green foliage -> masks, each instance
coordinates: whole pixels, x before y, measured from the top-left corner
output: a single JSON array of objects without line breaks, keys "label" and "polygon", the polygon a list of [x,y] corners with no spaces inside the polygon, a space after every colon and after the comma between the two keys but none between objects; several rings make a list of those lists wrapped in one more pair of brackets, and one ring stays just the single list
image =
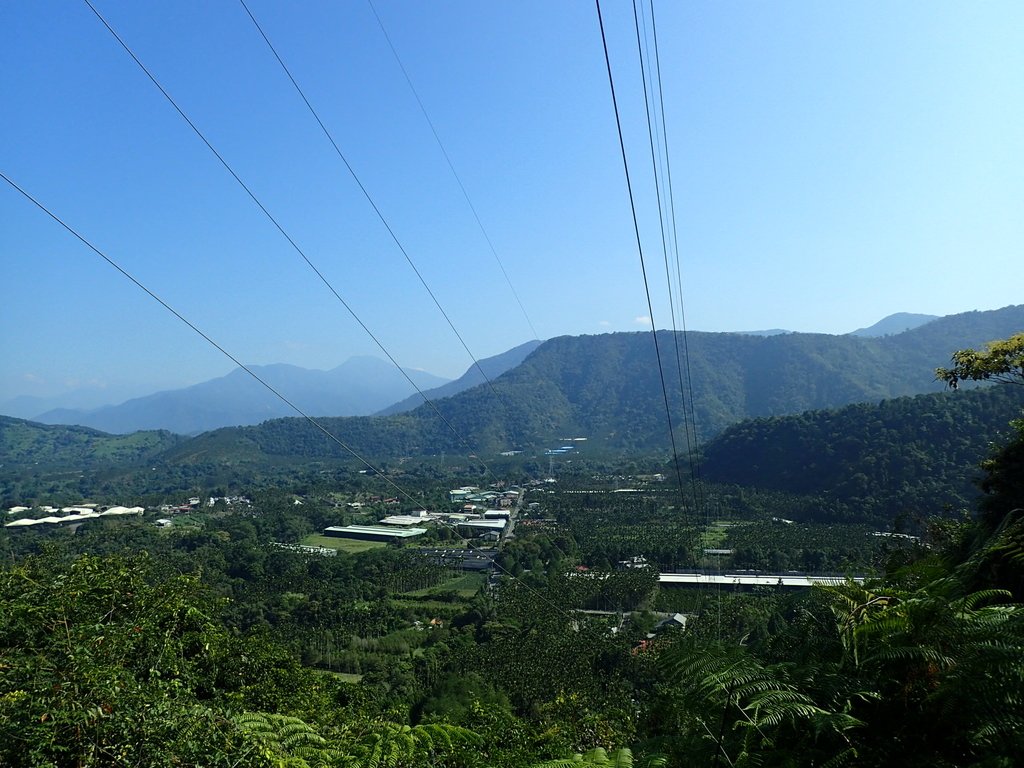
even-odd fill
[{"label": "green foliage", "polygon": [[[16,766],[196,765],[517,768],[530,765],[875,766],[1010,766],[1024,750],[1024,610],[1018,605],[1024,561],[1024,515],[1018,512],[1022,432],[986,462],[986,526],[941,520],[928,542],[944,549],[909,548],[894,555],[862,525],[768,522],[771,517],[807,520],[832,500],[731,486],[706,488],[721,523],[707,536],[687,519],[693,512],[669,486],[641,479],[634,494],[609,492],[634,480],[610,465],[596,481],[580,463],[560,477],[559,491],[543,494],[543,520],[522,521],[499,555],[503,567],[519,577],[491,579],[471,598],[452,591],[452,575],[393,546],[327,558],[278,548],[349,514],[333,504],[347,499],[323,479],[321,464],[292,480],[311,491],[301,507],[283,490],[255,493],[250,508],[214,510],[164,532],[136,520],[3,535],[6,564],[0,572],[0,764]],[[790,594],[772,588],[751,593],[685,593],[671,609],[693,613],[686,629],[646,638],[652,604],[678,598],[657,590],[656,568],[615,569],[614,561],[642,553],[659,566],[693,560],[709,545],[735,547],[737,563],[830,566],[888,559],[900,567],[884,581]],[[980,419],[999,416],[1010,386],[956,398]],[[955,431],[925,414],[920,424],[937,443],[956,439]],[[427,470],[414,475],[422,498],[437,498],[439,479]],[[360,477],[350,487],[368,499],[380,479]],[[828,438],[858,437],[854,425]],[[832,449],[849,457],[857,453],[839,441]],[[795,438],[787,447],[797,457],[802,449]],[[894,410],[909,422],[913,408]],[[631,360],[624,347],[617,365]]]},{"label": "green foliage", "polygon": [[242,749],[250,760],[259,757],[275,765],[297,768],[325,768],[340,763],[345,753],[333,746],[311,726],[297,717],[256,712],[244,712],[233,717],[233,722],[243,734],[247,743]]},{"label": "green foliage", "polygon": [[663,653],[660,660],[671,681],[666,713],[680,734],[672,739],[672,749],[693,756],[700,755],[707,765],[723,755],[729,764],[736,765],[781,752],[799,756],[802,764],[813,764],[832,758],[848,746],[848,732],[865,724],[846,712],[820,706],[813,697],[813,691],[801,688],[790,679],[793,675],[788,664],[765,665],[740,646],[721,646],[683,642]]},{"label": "green foliage", "polygon": [[0,711],[0,762],[6,765],[84,764],[97,765],[165,765],[207,753],[215,754],[230,746],[231,734],[207,704],[223,686],[235,684],[221,678],[222,665],[231,653],[230,638],[215,617],[217,607],[192,577],[161,575],[148,557],[102,559],[84,556],[65,567],[49,558],[36,558],[0,573]]},{"label": "green foliage", "polygon": [[258,712],[243,712],[232,719],[242,731],[253,752],[276,765],[292,768],[324,768],[343,765],[353,768],[412,768],[426,764],[444,766],[459,752],[469,751],[480,745],[480,737],[470,730],[444,724],[435,724],[412,727],[383,722],[348,724],[340,728],[325,728],[326,737],[318,729],[299,718]]},{"label": "green foliage", "polygon": [[[894,589],[872,590],[852,584],[826,589],[834,598],[834,609],[850,675],[871,681],[880,698],[870,711],[873,718],[890,723],[886,749],[897,748],[905,754],[931,755],[933,759],[955,760],[957,756],[1001,755],[1007,758],[1023,749],[1024,712],[1019,708],[1024,685],[1024,612],[1021,605],[1006,603],[1006,591],[989,589],[965,594],[960,580],[946,576],[910,592]],[[868,741],[864,751],[880,754],[884,745]]]},{"label": "green foliage", "polygon": [[[547,761],[536,764],[531,768],[633,768],[634,764],[632,751],[627,748],[622,748],[609,753],[603,748],[597,747],[587,752],[575,754],[572,758]],[[664,758],[655,757],[642,761],[638,765],[652,768],[666,764]]]},{"label": "green foliage", "polygon": [[110,435],[87,427],[45,425],[0,415],[0,452],[5,464],[21,467],[38,464],[47,465],[75,465],[80,469],[91,469],[105,465],[129,464],[149,459],[175,445],[184,441],[184,437],[165,431],[146,431],[125,435]]},{"label": "green foliage", "polygon": [[1013,437],[1003,446],[999,448],[982,463],[985,475],[980,485],[984,495],[980,504],[981,516],[987,531],[993,531],[1014,510],[1024,509],[1024,418],[1012,421]]},{"label": "green foliage", "polygon": [[694,509],[681,506],[678,491],[671,486],[662,486],[656,489],[647,489],[640,493],[588,492],[557,491],[546,498],[545,504],[549,511],[572,536],[577,545],[579,558],[584,564],[606,568],[628,557],[642,555],[657,568],[668,570],[695,562],[699,531]]},{"label": "green foliage", "polygon": [[989,452],[992,441],[1007,430],[1006,424],[1024,405],[1024,388],[1002,386],[962,393],[957,397],[939,394],[885,401],[877,405],[854,405],[835,411],[816,411],[795,416],[749,421],[731,428],[704,448],[704,474],[708,480],[823,497],[819,519],[883,523],[899,516],[922,517],[950,508],[957,510],[972,507],[977,467]]},{"label": "green foliage", "polygon": [[936,378],[947,383],[950,388],[957,390],[960,380],[985,381],[991,380],[1009,383],[1024,384],[1024,331],[1003,340],[989,342],[982,350],[966,349],[959,350],[952,355],[952,368],[936,368]]}]

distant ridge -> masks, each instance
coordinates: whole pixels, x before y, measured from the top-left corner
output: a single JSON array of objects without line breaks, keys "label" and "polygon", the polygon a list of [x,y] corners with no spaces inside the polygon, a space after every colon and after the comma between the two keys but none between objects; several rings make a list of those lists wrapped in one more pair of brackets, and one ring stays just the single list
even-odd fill
[{"label": "distant ridge", "polygon": [[[188,387],[160,392],[88,411],[57,409],[36,416],[34,420],[46,424],[70,424],[94,428],[108,433],[124,434],[141,430],[167,430],[179,434],[196,434],[221,427],[253,425],[270,419],[296,415],[292,410],[240,368],[222,377]],[[415,390],[392,364],[371,356],[356,356],[330,371],[313,370],[285,364],[249,367],[259,376],[311,416],[365,416]],[[425,372],[410,370],[408,375],[421,388],[435,387],[447,380]]]},{"label": "distant ridge", "polygon": [[[464,439],[456,438],[430,407],[422,406],[388,415],[325,418],[325,422],[358,452],[379,457],[465,452],[468,441],[474,452],[544,449],[561,434],[588,436],[588,450],[636,453],[665,450],[668,443],[664,401],[650,332],[557,337],[541,343],[518,364],[492,379],[501,396],[497,402],[487,386],[478,385],[439,400],[435,404]],[[698,438],[703,442],[743,418],[773,416],[943,390],[934,377],[935,367],[947,364],[953,351],[1005,337],[1024,330],[1024,305],[941,317],[905,332],[881,337],[795,333],[767,337],[728,333],[691,332],[687,336]],[[298,418],[278,418],[264,410],[261,425],[224,429],[198,438],[181,454],[200,450],[211,456],[242,449],[255,455],[308,457],[337,455],[338,448]],[[680,392],[671,386],[668,393],[676,429],[682,431]],[[177,403],[183,417],[195,418],[203,401],[195,397]],[[313,416],[332,417],[343,409],[311,408],[301,396],[294,399]],[[152,423],[122,424],[97,428],[115,432],[166,426]],[[409,396],[408,389],[368,410],[373,414]],[[240,424],[222,403],[214,415],[224,424]],[[194,421],[173,428],[186,434],[206,428]],[[675,348],[670,331],[658,331],[667,351]],[[384,390],[381,377],[366,386],[378,394]],[[364,358],[365,365],[395,369],[378,360]],[[347,387],[358,378],[353,371],[340,379]],[[299,389],[275,380],[290,396]],[[521,346],[512,352],[523,355],[530,345]],[[675,369],[674,359],[665,361],[669,372]],[[224,379],[245,375],[238,370]],[[336,375],[340,368],[319,376]],[[340,390],[336,378],[331,391]]]},{"label": "distant ridge", "polygon": [[915,328],[937,319],[939,316],[901,312],[889,315],[871,326],[853,331],[847,335],[865,337],[878,337],[898,334]]},{"label": "distant ridge", "polygon": [[[479,371],[476,365],[471,366],[462,376],[455,380],[429,390],[424,390],[423,394],[431,401],[452,396],[485,382],[480,370],[485,374],[488,380],[492,380],[509,370],[517,366],[532,352],[543,343],[538,340],[532,340],[498,355],[479,360]],[[380,411],[376,415],[388,415],[410,411],[424,403],[423,398],[417,393]]]},{"label": "distant ridge", "polygon": [[758,336],[767,337],[781,335],[791,333],[793,332],[785,329],[765,329],[767,330],[743,331],[739,331],[731,332],[740,335]]},{"label": "distant ridge", "polygon": [[[936,367],[947,363],[953,351],[1010,335],[1024,329],[1024,304],[986,312],[971,312],[944,317],[904,333],[880,338],[794,333],[770,337],[694,332],[688,335],[698,439],[707,440],[744,418],[777,416],[943,390],[933,375]],[[555,338],[544,342],[521,363],[493,381],[502,398],[499,404],[486,386],[479,385],[437,402],[437,407],[475,452],[542,451],[563,435],[587,436],[587,452],[612,452],[620,455],[666,451],[669,446],[664,401],[650,332]],[[381,458],[466,452],[468,448],[423,404],[411,411],[367,418],[327,419],[322,422],[363,455]],[[177,449],[179,458],[195,454],[210,456],[241,451],[251,456],[347,458],[338,447],[294,417],[202,435]],[[669,398],[680,442],[683,438],[679,388],[670,387]],[[671,331],[658,331],[665,350],[674,349]]]}]

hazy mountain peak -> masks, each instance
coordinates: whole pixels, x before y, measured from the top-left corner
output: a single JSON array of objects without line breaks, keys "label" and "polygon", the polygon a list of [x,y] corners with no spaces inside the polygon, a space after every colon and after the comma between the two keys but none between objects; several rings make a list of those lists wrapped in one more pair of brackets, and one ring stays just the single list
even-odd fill
[{"label": "hazy mountain peak", "polygon": [[[266,389],[242,368],[237,368],[225,375],[183,388],[164,391],[87,411],[57,408],[35,416],[36,420],[47,424],[64,423],[91,427],[111,433],[124,433],[149,429],[165,429],[181,434],[192,434],[224,426],[251,425],[273,418],[296,415],[294,410]],[[416,391],[404,374],[388,362],[369,356],[352,357],[331,371],[307,369],[289,364],[251,365],[247,368],[288,398],[306,413],[313,416],[346,416],[367,415]],[[407,371],[409,376],[421,389],[440,386],[448,380],[422,371]]]},{"label": "hazy mountain peak", "polygon": [[785,329],[763,329],[765,330],[741,331],[735,331],[731,333],[739,335],[760,336],[765,337],[781,335],[792,333],[793,332]]},{"label": "hazy mountain peak", "polygon": [[866,337],[876,337],[892,335],[913,329],[939,318],[933,315],[900,312],[889,315],[871,326],[865,328],[861,328],[849,333],[848,335]]}]

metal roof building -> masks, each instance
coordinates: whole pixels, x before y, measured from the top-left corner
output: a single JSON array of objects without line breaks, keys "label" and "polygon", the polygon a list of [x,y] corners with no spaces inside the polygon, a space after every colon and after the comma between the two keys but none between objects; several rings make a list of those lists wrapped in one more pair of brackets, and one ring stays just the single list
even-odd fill
[{"label": "metal roof building", "polygon": [[[846,583],[848,577],[840,576],[826,576],[807,574],[716,574],[694,573],[661,573],[659,577],[659,583],[666,586],[731,586],[735,587],[774,586],[796,588],[804,588],[816,585],[838,585]],[[853,581],[860,583],[864,582],[864,577],[852,577]]]},{"label": "metal roof building", "polygon": [[376,541],[394,541],[412,538],[427,533],[427,528],[391,528],[380,526],[367,526],[351,525],[349,526],[331,526],[324,529],[324,535],[337,537]]}]

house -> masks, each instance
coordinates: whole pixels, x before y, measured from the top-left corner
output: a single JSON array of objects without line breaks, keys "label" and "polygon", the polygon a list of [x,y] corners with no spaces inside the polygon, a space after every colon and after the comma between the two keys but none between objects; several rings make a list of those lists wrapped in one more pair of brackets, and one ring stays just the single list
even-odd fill
[{"label": "house", "polygon": [[685,629],[687,622],[687,616],[680,613],[675,613],[659,621],[653,628],[653,635],[671,628]]}]

